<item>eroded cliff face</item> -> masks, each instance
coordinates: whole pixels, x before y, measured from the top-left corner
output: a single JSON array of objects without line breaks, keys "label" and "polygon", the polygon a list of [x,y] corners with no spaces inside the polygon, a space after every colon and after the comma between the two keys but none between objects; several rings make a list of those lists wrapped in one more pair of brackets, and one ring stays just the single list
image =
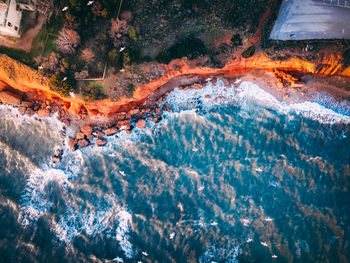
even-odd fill
[{"label": "eroded cliff face", "polygon": [[182,76],[195,76],[206,77],[219,75],[229,77],[241,75],[253,69],[259,69],[274,72],[280,83],[279,87],[283,89],[283,81],[287,81],[290,86],[297,85],[298,78],[291,75],[296,75],[300,76],[309,74],[319,76],[335,76],[350,77],[350,67],[343,69],[341,62],[343,58],[339,55],[332,55],[325,56],[319,61],[315,62],[304,60],[297,58],[291,58],[287,60],[280,60],[276,61],[271,59],[264,54],[259,52],[250,58],[246,59],[242,58],[233,60],[221,69],[215,68],[194,66],[190,61],[182,60],[173,60],[167,67],[166,73],[158,79],[136,88],[131,98],[121,98],[115,102],[108,99],[98,101],[86,102],[79,98],[63,97],[51,90],[48,85],[48,79],[36,71],[4,55],[0,55],[0,89],[8,89],[23,94],[24,98],[27,94],[31,94],[30,99],[35,99],[34,93],[40,97],[44,97],[48,100],[55,100],[62,104],[68,112],[74,115],[79,115],[87,113],[90,115],[101,115],[106,117],[110,117],[119,112],[131,110],[146,101],[148,97],[170,81],[173,80],[172,85],[177,86],[176,78]]}]

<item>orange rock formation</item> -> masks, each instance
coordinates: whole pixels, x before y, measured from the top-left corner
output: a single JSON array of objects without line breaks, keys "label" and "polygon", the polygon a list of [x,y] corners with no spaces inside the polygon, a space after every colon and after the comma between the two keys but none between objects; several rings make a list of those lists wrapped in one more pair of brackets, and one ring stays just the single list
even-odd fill
[{"label": "orange rock formation", "polygon": [[260,69],[275,72],[277,79],[286,80],[293,86],[298,84],[294,82],[298,80],[285,72],[295,72],[299,74],[311,74],[319,76],[337,76],[350,77],[350,67],[342,69],[341,56],[331,55],[324,58],[317,63],[296,58],[292,58],[284,61],[274,61],[262,53],[257,53],[253,57],[246,59],[243,58],[234,60],[221,69],[205,67],[191,67],[185,60],[175,60],[170,63],[165,74],[158,79],[139,87],[135,90],[132,98],[122,98],[115,102],[108,100],[86,102],[78,98],[69,98],[61,97],[56,93],[50,90],[48,86],[48,79],[43,76],[36,71],[12,59],[5,55],[0,55],[0,90],[8,88],[22,92],[34,91],[38,94],[43,95],[49,100],[58,100],[64,103],[68,111],[74,115],[79,114],[82,108],[86,109],[90,115],[100,114],[109,117],[118,112],[132,109],[146,100],[155,91],[170,80],[176,77],[188,75],[197,75],[205,77],[209,76],[222,75],[229,77],[240,75],[245,73],[253,69]]}]

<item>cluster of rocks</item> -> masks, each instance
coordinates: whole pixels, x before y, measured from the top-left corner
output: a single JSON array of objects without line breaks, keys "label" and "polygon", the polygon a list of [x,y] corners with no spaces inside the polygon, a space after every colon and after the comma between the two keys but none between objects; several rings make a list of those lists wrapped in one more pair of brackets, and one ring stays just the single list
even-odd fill
[{"label": "cluster of rocks", "polygon": [[58,101],[54,100],[36,99],[31,97],[24,93],[18,91],[6,90],[0,90],[0,102],[10,105],[14,105],[18,107],[19,114],[24,115],[31,116],[35,114],[40,118],[44,118],[48,117],[53,113],[58,112],[58,119],[66,125],[68,126],[70,123],[70,117],[67,112],[63,110],[63,104]]},{"label": "cluster of rocks", "polygon": [[53,155],[51,159],[53,163],[58,163],[62,160],[63,150],[61,149],[56,149],[55,155]]},{"label": "cluster of rocks", "polygon": [[95,145],[99,147],[105,146],[107,143],[107,136],[112,136],[122,131],[125,131],[130,134],[133,128],[144,129],[147,124],[146,118],[151,121],[155,122],[159,122],[163,113],[163,109],[167,111],[171,110],[169,103],[164,103],[163,108],[157,107],[153,110],[149,108],[145,108],[141,109],[137,108],[133,109],[128,112],[121,112],[116,114],[112,117],[116,120],[111,124],[107,124],[101,128],[101,126],[89,125],[86,124],[80,127],[80,131],[76,134],[75,138],[69,138],[68,145],[72,151],[89,146],[93,140]]}]

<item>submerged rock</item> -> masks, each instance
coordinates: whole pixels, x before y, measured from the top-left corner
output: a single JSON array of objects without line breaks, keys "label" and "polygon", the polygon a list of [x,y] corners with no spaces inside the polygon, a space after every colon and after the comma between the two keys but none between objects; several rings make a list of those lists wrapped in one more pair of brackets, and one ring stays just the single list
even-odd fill
[{"label": "submerged rock", "polygon": [[117,131],[118,131],[116,127],[113,127],[109,128],[105,130],[105,134],[108,136],[111,136],[117,133]]},{"label": "submerged rock", "polygon": [[77,143],[80,148],[83,148],[88,146],[89,145],[89,141],[86,139],[79,139]]},{"label": "submerged rock", "polygon": [[140,119],[136,122],[135,126],[136,128],[143,129],[145,128],[147,124],[146,120],[142,119]]},{"label": "submerged rock", "polygon": [[26,108],[24,107],[19,107],[18,110],[19,114],[24,115],[26,112]]},{"label": "submerged rock", "polygon": [[49,117],[50,115],[50,110],[45,108],[39,110],[38,111],[37,113],[38,117],[43,118]]},{"label": "submerged rock", "polygon": [[61,161],[62,157],[59,155],[54,155],[54,157],[53,155],[51,159],[53,163],[59,163]]},{"label": "submerged rock", "polygon": [[82,133],[85,133],[83,134],[88,135],[92,133],[93,129],[90,125],[83,125],[80,129]]},{"label": "submerged rock", "polygon": [[123,121],[119,121],[117,124],[117,128],[121,130],[125,129],[124,130],[130,129],[130,124],[131,124],[130,120],[127,120]]},{"label": "submerged rock", "polygon": [[163,106],[163,110],[166,111],[171,111],[171,107],[166,101]]},{"label": "submerged rock", "polygon": [[6,90],[4,90],[0,92],[0,101],[5,104],[18,105],[22,104],[21,103],[22,96],[13,92]]},{"label": "submerged rock", "polygon": [[96,138],[95,144],[99,147],[105,146],[107,142],[108,141],[102,138],[98,138],[97,140]]}]

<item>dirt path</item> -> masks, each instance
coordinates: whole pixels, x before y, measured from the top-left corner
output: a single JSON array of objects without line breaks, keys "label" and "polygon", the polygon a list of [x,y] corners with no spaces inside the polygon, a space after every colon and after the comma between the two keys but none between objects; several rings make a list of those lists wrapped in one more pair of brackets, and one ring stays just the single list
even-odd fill
[{"label": "dirt path", "polygon": [[3,36],[0,36],[0,44],[1,46],[5,46],[11,48],[23,50],[26,52],[30,52],[30,51],[32,47],[32,43],[35,37],[37,36],[46,20],[45,16],[40,14],[38,18],[38,21],[35,27],[31,28],[25,32],[25,33],[21,38],[13,40]]},{"label": "dirt path", "polygon": [[274,4],[275,4],[276,0],[272,0],[269,4],[267,11],[264,14],[261,19],[257,30],[254,36],[250,41],[250,42],[252,45],[256,45],[260,42],[261,38],[262,31],[265,21],[270,17],[271,13],[271,9]]}]

